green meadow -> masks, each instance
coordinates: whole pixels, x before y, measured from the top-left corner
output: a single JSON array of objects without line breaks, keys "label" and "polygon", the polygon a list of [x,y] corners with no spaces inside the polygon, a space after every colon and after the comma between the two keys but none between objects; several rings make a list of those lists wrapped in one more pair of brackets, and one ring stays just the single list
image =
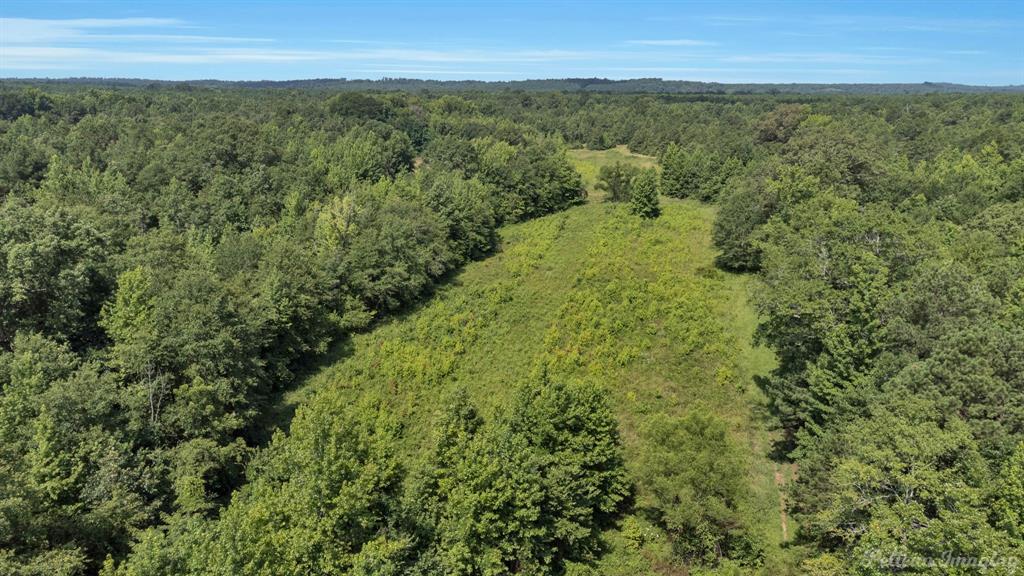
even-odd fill
[{"label": "green meadow", "polygon": [[[652,221],[630,216],[626,206],[601,202],[592,197],[589,203],[559,213],[503,228],[501,248],[493,256],[468,265],[419,307],[387,321],[336,346],[329,362],[285,398],[286,404],[300,407],[326,395],[356,403],[363,395],[384,396],[403,425],[404,449],[410,459],[428,447],[441,402],[459,387],[487,414],[508,405],[516,384],[543,374],[554,380],[597,382],[608,389],[619,424],[628,469],[637,481],[648,473],[646,421],[695,413],[711,414],[727,423],[730,439],[741,451],[749,488],[740,508],[764,548],[767,567],[778,559],[784,521],[780,511],[780,486],[788,475],[767,457],[772,440],[753,376],[769,372],[774,361],[770,351],[750,345],[756,317],[748,302],[751,278],[716,270],[710,234],[716,208],[695,201],[662,199],[663,216]],[[605,535],[608,548],[598,569],[604,574],[672,573],[675,568],[668,540],[640,513],[628,513]],[[646,163],[651,160],[616,149],[603,152],[573,151],[572,158],[589,182],[600,164],[619,161]]]},{"label": "green meadow", "polygon": [[657,158],[631,152],[627,146],[620,145],[613,148],[605,150],[573,149],[568,152],[570,160],[582,177],[591,199],[603,200],[603,193],[596,189],[599,171],[604,166],[608,166],[618,163],[628,164],[641,168],[658,168]]}]

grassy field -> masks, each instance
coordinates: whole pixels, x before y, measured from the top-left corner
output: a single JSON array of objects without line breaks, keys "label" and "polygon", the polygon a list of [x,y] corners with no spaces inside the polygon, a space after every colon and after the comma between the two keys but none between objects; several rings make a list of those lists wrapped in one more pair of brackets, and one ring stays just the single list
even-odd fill
[{"label": "grassy field", "polygon": [[575,149],[570,151],[569,156],[574,166],[581,174],[591,198],[599,200],[603,198],[603,193],[596,190],[595,186],[597,182],[598,173],[601,167],[621,162],[644,168],[657,167],[657,158],[633,153],[623,144],[614,148],[606,150]]},{"label": "grassy field", "polygon": [[[410,456],[421,448],[441,398],[454,387],[465,386],[476,403],[490,411],[507,401],[515,383],[544,372],[553,378],[594,380],[609,388],[620,424],[628,466],[635,467],[635,455],[643,449],[642,425],[654,414],[679,415],[695,409],[707,410],[727,420],[736,441],[749,450],[749,476],[753,497],[745,504],[767,546],[769,567],[778,555],[783,537],[776,466],[766,456],[772,442],[760,413],[761,398],[751,378],[772,369],[772,354],[750,344],[756,318],[747,301],[750,279],[715,270],[709,233],[715,209],[696,202],[663,199],[663,216],[651,222],[629,215],[625,206],[594,202],[557,214],[502,229],[503,248],[491,258],[471,264],[420,307],[336,346],[333,360],[284,399],[295,406],[324,391],[355,399],[365,392],[384,392],[403,422]],[[600,569],[602,574],[676,573],[665,541],[652,536],[639,545],[617,529],[607,533],[609,550]],[[595,152],[579,151],[576,162],[595,165]],[[599,160],[605,162],[623,152],[607,150]]]}]

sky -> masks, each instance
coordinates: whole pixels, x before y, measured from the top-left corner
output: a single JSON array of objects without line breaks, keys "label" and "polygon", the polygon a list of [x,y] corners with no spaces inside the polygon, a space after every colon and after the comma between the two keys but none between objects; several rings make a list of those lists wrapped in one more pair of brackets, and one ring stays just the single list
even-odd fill
[{"label": "sky", "polygon": [[457,2],[266,0],[192,2],[0,0],[0,77],[109,77],[163,79],[281,80],[315,78],[413,78],[503,80],[576,77],[647,78],[729,82],[950,82],[987,85],[1024,84],[1024,1],[806,2],[545,1]]}]

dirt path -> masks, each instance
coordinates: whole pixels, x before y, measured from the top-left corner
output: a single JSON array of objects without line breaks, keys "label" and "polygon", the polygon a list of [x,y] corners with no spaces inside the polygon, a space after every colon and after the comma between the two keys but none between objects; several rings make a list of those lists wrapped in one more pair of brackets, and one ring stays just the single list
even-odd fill
[{"label": "dirt path", "polygon": [[785,483],[785,476],[777,463],[775,463],[774,481],[779,493],[779,508],[781,527],[782,541],[786,543],[789,539],[788,518],[786,508],[786,503],[784,487]]}]

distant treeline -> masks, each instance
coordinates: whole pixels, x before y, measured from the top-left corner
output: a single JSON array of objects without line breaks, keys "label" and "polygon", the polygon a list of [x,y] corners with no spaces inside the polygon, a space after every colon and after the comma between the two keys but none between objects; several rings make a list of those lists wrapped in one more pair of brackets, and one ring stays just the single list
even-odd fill
[{"label": "distant treeline", "polygon": [[94,78],[85,77],[58,79],[4,79],[4,83],[44,85],[48,87],[67,86],[124,87],[174,87],[235,88],[372,91],[500,92],[504,91],[555,92],[642,93],[668,94],[906,94],[1024,92],[1024,85],[992,86],[969,85],[942,82],[904,83],[727,83],[647,78],[616,80],[601,78],[577,78],[500,81],[456,80],[430,80],[403,78],[361,79],[327,78],[275,81],[228,81],[204,79],[181,81],[152,80],[129,78]]}]

